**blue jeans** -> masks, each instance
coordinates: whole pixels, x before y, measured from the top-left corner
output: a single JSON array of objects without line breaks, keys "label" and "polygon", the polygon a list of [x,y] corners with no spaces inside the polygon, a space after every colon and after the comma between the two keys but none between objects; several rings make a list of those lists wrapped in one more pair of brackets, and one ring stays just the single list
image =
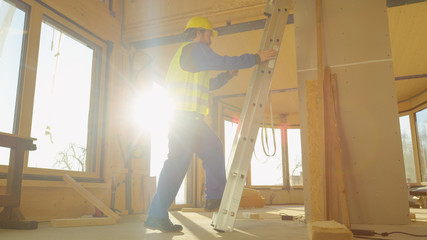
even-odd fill
[{"label": "blue jeans", "polygon": [[160,174],[156,193],[151,203],[148,215],[155,218],[168,218],[168,210],[175,198],[187,171],[194,153],[202,160],[206,178],[206,199],[221,199],[226,183],[225,164],[223,146],[222,142],[209,126],[203,120],[202,116],[189,112],[179,112],[175,114],[173,122],[169,128],[169,149],[168,158],[165,162]]}]

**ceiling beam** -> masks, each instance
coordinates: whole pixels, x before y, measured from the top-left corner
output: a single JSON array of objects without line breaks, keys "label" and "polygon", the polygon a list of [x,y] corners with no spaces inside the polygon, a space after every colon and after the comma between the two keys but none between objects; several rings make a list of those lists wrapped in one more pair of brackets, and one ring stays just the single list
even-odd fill
[{"label": "ceiling beam", "polygon": [[387,0],[387,7],[395,7],[399,6],[412,4],[422,2],[426,2],[427,0]]},{"label": "ceiling beam", "polygon": [[[218,31],[218,36],[226,35],[244,32],[257,30],[264,29],[266,19],[257,20],[248,22],[234,24],[228,24],[230,25],[214,28],[214,29]],[[172,44],[181,42],[185,41],[184,34],[175,35],[157,38],[144,40],[136,42],[130,44],[137,49],[142,49],[160,46]],[[294,19],[292,13],[288,17],[287,24],[294,24]]]},{"label": "ceiling beam", "polygon": [[396,82],[398,80],[416,79],[414,78],[427,78],[427,74],[419,74],[417,75],[413,75],[403,76],[395,77]]},{"label": "ceiling beam", "polygon": [[[241,23],[235,24],[231,24],[224,26],[215,28],[218,32],[218,36],[238,33],[256,30],[263,29],[265,24],[265,19],[260,19],[262,20],[258,20]],[[174,35],[156,38],[132,42],[130,44],[137,49],[142,49],[172,44],[179,43],[185,41],[184,34],[178,34]],[[411,4],[427,1],[427,0],[386,0],[387,7],[394,7]],[[294,18],[293,14],[290,14],[287,21],[287,24],[294,24]]]}]

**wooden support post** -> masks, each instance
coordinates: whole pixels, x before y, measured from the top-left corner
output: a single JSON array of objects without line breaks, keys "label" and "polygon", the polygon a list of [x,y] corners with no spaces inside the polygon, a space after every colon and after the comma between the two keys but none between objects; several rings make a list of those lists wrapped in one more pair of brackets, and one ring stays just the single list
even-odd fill
[{"label": "wooden support post", "polygon": [[23,168],[25,156],[25,152],[29,150],[36,150],[36,145],[32,144],[35,139],[22,137],[16,135],[4,133],[0,133],[0,146],[4,147],[11,148],[11,153],[9,163],[7,182],[6,190],[6,194],[0,196],[0,206],[4,207],[3,211],[0,214],[0,228],[13,229],[34,229],[38,227],[38,223],[35,221],[26,221],[20,210],[20,204]]}]

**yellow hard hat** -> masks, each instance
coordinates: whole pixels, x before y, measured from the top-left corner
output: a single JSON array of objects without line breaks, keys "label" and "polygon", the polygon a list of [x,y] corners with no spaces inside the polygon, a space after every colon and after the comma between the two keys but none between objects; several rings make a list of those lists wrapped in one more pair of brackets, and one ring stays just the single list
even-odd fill
[{"label": "yellow hard hat", "polygon": [[185,30],[192,28],[201,28],[209,30],[213,31],[212,32],[212,36],[214,36],[214,37],[218,35],[218,31],[214,30],[211,23],[208,19],[204,17],[196,16],[197,17],[192,17],[187,23]]}]

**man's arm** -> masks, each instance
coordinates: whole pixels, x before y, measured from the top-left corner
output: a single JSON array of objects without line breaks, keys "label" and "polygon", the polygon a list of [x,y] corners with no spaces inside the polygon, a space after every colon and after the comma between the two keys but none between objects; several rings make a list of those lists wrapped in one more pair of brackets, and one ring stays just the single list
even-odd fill
[{"label": "man's arm", "polygon": [[216,53],[208,46],[202,43],[196,43],[194,45],[193,54],[192,52],[193,57],[196,67],[200,69],[201,71],[216,70],[222,71],[227,70],[232,70],[243,69],[253,67],[256,63],[256,54],[243,54],[239,56],[221,56]]},{"label": "man's arm", "polygon": [[184,70],[192,72],[215,70],[221,71],[228,70],[232,70],[248,68],[252,67],[259,62],[259,56],[255,54],[245,54],[238,56],[221,56],[217,54],[208,46],[202,43],[193,43],[184,47],[181,57],[181,66]]},{"label": "man's arm", "polygon": [[226,84],[233,76],[228,70],[227,72],[223,72],[219,74],[214,78],[211,78],[209,84],[209,90],[212,91],[220,88]]}]

